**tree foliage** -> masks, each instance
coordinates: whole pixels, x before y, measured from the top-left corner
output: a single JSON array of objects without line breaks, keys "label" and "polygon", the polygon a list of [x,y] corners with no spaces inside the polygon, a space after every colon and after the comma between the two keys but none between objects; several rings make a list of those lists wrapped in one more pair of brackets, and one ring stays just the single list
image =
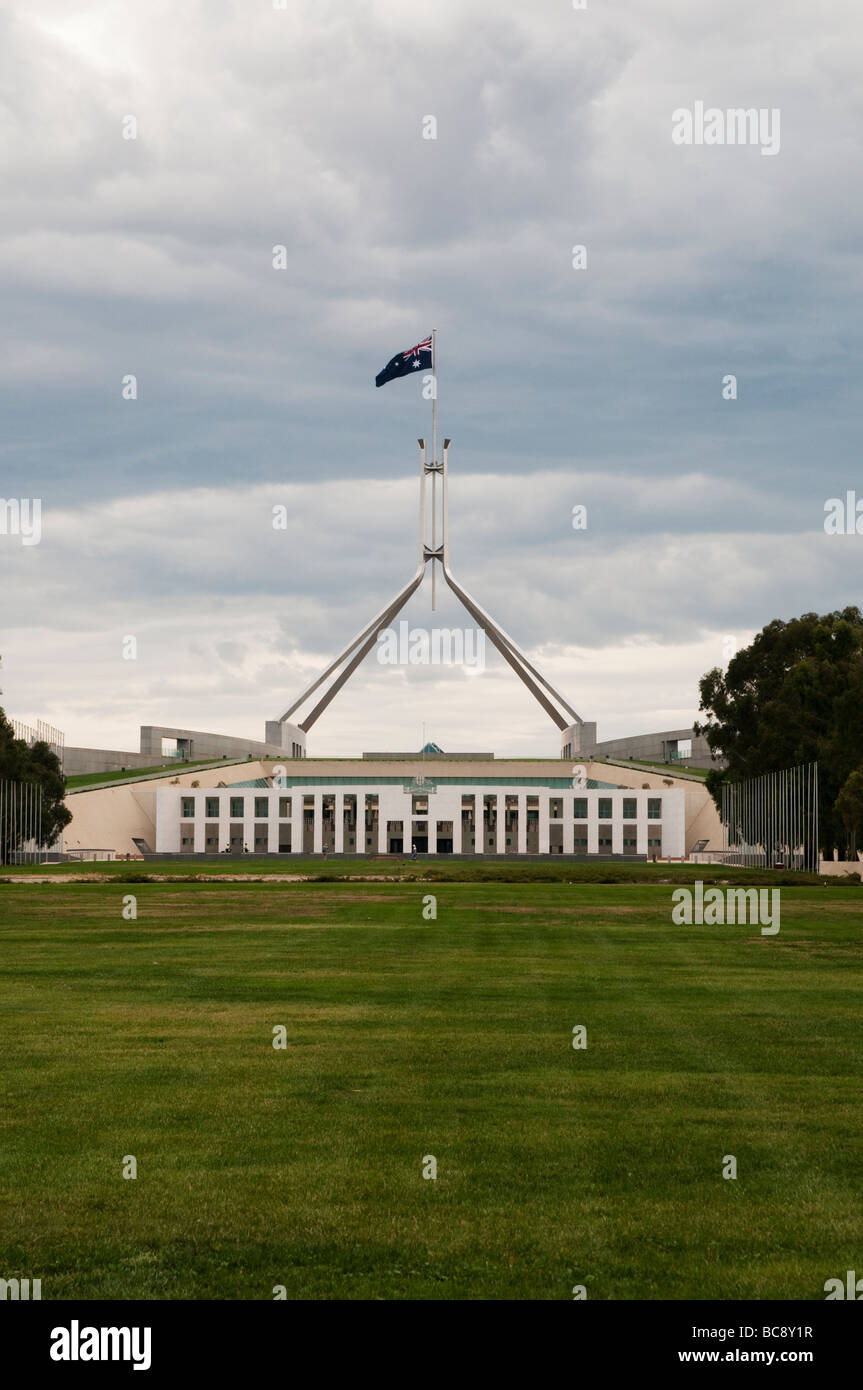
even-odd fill
[{"label": "tree foliage", "polygon": [[768,624],[747,647],[733,657],[724,673],[719,667],[707,672],[700,681],[700,709],[709,715],[706,723],[696,725],[696,731],[704,734],[713,753],[727,758],[727,768],[708,772],[707,785],[719,806],[722,781],[739,782],[801,763],[817,761],[819,765],[821,847],[828,850],[845,845],[843,819],[835,804],[841,788],[863,759],[863,615],[857,606],[824,615],[809,613],[788,622],[776,620]]},{"label": "tree foliage", "polygon": [[863,845],[863,766],[851,772],[843,784],[836,801],[836,811],[849,835],[852,855],[856,852],[858,841]]},{"label": "tree foliage", "polygon": [[[38,827],[41,844],[51,844],[73,817],[64,804],[65,781],[58,758],[45,742],[28,743],[15,737],[14,729],[0,707],[0,780],[39,785],[42,792],[41,822]],[[14,834],[14,828],[7,824],[2,827],[5,856],[20,847],[20,835]]]}]

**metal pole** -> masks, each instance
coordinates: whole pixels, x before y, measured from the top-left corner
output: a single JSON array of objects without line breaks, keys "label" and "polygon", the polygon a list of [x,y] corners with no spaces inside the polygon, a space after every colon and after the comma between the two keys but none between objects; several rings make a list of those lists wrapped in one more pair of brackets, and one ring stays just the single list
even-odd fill
[{"label": "metal pole", "polygon": [[[436,547],[437,498],[436,494],[437,436],[437,368],[436,345],[436,329],[432,330],[432,403],[433,407],[432,454],[432,462],[434,467],[432,487],[432,549]],[[434,559],[432,562],[432,612],[436,607],[436,572]]]},{"label": "metal pole", "polygon": [[426,531],[426,445],[424,439],[418,439],[421,455],[421,470],[420,477],[421,481],[419,511],[420,545],[420,564],[424,566]]},{"label": "metal pole", "polygon": [[444,438],[442,452],[442,549],[444,566],[448,565],[448,451],[451,440]]}]

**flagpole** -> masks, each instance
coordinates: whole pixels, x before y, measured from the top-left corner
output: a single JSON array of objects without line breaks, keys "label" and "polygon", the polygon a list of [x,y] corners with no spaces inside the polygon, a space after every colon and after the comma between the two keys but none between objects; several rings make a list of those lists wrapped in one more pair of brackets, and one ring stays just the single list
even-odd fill
[{"label": "flagpole", "polygon": [[[432,438],[432,463],[434,467],[432,486],[432,549],[436,547],[436,491],[437,439],[437,371],[436,348],[436,329],[432,330],[432,408],[433,421]],[[434,560],[432,560],[432,612],[436,607],[436,589],[435,585],[436,573],[434,566]]]}]

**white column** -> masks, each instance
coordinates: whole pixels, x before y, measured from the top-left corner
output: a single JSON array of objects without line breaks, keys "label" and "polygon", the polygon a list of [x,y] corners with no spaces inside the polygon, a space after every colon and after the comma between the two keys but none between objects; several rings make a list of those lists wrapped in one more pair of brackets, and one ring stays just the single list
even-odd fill
[{"label": "white column", "polygon": [[548,789],[539,788],[539,853],[545,855],[549,854],[549,824],[550,798],[551,794]]},{"label": "white column", "polygon": [[496,798],[497,829],[496,844],[496,849],[498,854],[506,854],[506,827],[505,806],[506,800],[505,793],[497,793]]},{"label": "white column", "polygon": [[647,816],[647,792],[637,792],[636,849],[638,854],[647,854],[648,825]]},{"label": "white column", "polygon": [[518,855],[525,855],[527,851],[527,795],[523,792],[518,792],[518,828],[517,832],[518,838],[517,843]]},{"label": "white column", "polygon": [[334,852],[341,855],[344,851],[344,810],[345,792],[337,790],[335,794],[335,829]]},{"label": "white column", "polygon": [[206,805],[205,795],[194,791],[195,813],[193,831],[193,850],[195,854],[206,852],[205,836],[206,819],[204,814]]},{"label": "white column", "polygon": [[587,854],[598,854],[599,849],[598,840],[598,803],[596,795],[586,791],[588,817],[587,824]]},{"label": "white column", "polygon": [[474,829],[474,852],[478,854],[482,853],[484,849],[483,826],[483,794],[476,792],[474,794],[474,807],[473,811]]},{"label": "white column", "polygon": [[427,847],[427,852],[436,856],[437,850],[437,824],[438,808],[436,795],[428,794],[428,817],[427,822],[428,826]]},{"label": "white column", "polygon": [[278,790],[272,788],[268,793],[268,810],[267,827],[268,849],[269,853],[277,854],[279,850],[279,806],[280,794]]},{"label": "white column", "polygon": [[454,801],[454,806],[452,818],[453,830],[453,855],[462,854],[462,792],[460,786],[452,790]]},{"label": "white column", "polygon": [[304,799],[302,790],[295,785],[291,789],[291,852],[298,855],[303,853],[303,805]]},{"label": "white column", "polygon": [[412,803],[410,794],[405,793],[404,789],[399,789],[393,800],[393,812],[392,819],[402,824],[402,836],[403,854],[408,857],[411,853],[412,833],[411,817]]},{"label": "white column", "polygon": [[216,793],[219,799],[218,836],[218,852],[223,853],[229,848],[230,840],[230,805],[228,793],[220,791]]},{"label": "white column", "polygon": [[377,846],[379,855],[388,853],[388,840],[387,823],[389,818],[388,813],[388,803],[387,790],[382,786],[378,786],[378,841]]},{"label": "white column", "polygon": [[156,789],[156,832],[155,851],[160,852],[177,852],[180,848],[180,817],[181,805],[178,797],[175,793],[177,789],[172,787]]},{"label": "white column", "polygon": [[322,805],[323,793],[319,791],[313,792],[314,812],[314,826],[313,851],[316,855],[322,853],[323,843]]},{"label": "white column", "polygon": [[623,854],[623,795],[618,793],[612,793],[612,853],[617,854]]},{"label": "white column", "polygon": [[574,793],[565,791],[562,795],[563,825],[563,855],[574,855]]},{"label": "white column", "polygon": [[664,857],[684,858],[685,854],[685,792],[681,790],[662,793],[662,849]]}]

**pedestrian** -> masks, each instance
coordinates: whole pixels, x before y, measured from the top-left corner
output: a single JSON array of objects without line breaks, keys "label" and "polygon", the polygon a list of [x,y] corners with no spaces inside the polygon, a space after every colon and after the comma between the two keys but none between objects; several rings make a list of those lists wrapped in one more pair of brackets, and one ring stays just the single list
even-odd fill
[{"label": "pedestrian", "polygon": [[415,843],[412,843],[412,847],[411,856],[412,860],[417,860],[417,847]]}]

